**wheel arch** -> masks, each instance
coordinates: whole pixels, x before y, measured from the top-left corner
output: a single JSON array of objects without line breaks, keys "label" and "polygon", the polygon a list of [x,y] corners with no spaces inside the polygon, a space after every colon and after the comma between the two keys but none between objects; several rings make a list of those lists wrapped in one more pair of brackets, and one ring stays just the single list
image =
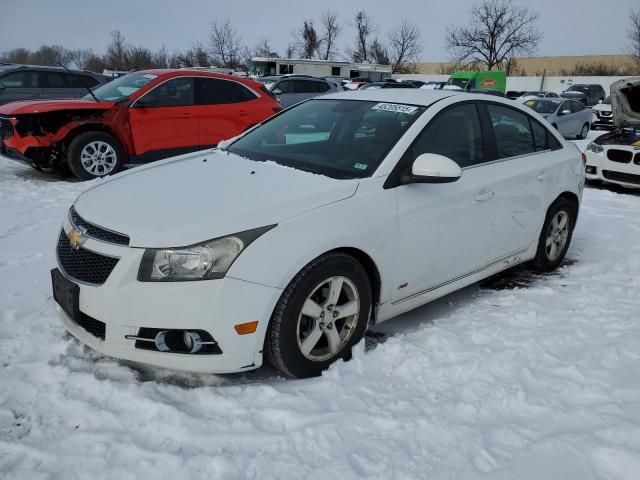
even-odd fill
[{"label": "wheel arch", "polygon": [[98,132],[107,134],[113,137],[120,145],[120,149],[123,155],[125,162],[128,158],[127,149],[125,148],[125,144],[116,131],[106,125],[99,123],[84,123],[77,126],[70,130],[65,136],[62,142],[67,152],[71,143],[78,135],[90,132]]},{"label": "wheel arch", "polygon": [[362,250],[354,247],[344,247],[331,250],[334,252],[341,252],[349,255],[355,258],[364,268],[370,281],[372,292],[372,298],[374,310],[380,301],[382,282],[379,269],[372,257]]}]

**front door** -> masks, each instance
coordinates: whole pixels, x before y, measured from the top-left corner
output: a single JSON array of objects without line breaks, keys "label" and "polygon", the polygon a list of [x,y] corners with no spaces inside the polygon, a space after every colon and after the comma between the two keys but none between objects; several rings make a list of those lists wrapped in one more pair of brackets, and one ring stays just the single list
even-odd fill
[{"label": "front door", "polygon": [[38,73],[26,70],[12,72],[0,77],[0,105],[20,100],[33,100],[39,98],[41,91],[38,84],[40,78]]},{"label": "front door", "polygon": [[193,77],[177,77],[160,84],[138,99],[132,106],[130,110],[130,122],[136,154],[140,161],[160,159],[198,149],[199,143],[199,121],[196,113],[197,108],[194,104],[194,96]]},{"label": "front door", "polygon": [[438,184],[411,184],[397,187],[397,229],[396,260],[393,290],[393,301],[398,301],[430,291],[462,278],[484,268],[487,263],[490,234],[493,216],[491,181],[487,176],[482,165],[485,157],[478,113],[474,103],[452,106],[439,114],[424,128],[407,152],[409,166],[421,153],[434,153],[446,156],[455,161],[463,168],[463,175],[457,182]]}]

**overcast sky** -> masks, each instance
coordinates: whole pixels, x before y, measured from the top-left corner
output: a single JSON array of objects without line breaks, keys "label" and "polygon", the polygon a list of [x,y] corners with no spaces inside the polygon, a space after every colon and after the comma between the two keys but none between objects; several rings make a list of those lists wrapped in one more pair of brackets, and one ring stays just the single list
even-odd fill
[{"label": "overcast sky", "polygon": [[[81,0],[0,0],[0,52],[19,47],[34,49],[43,44],[60,44],[68,48],[90,48],[101,54],[109,42],[111,30],[121,30],[128,42],[156,49],[164,45],[170,51],[187,48],[196,40],[206,42],[210,21],[216,19],[231,19],[247,46],[251,47],[263,38],[269,39],[273,48],[281,54],[292,39],[291,32],[302,24],[303,19],[318,19],[327,8],[336,12],[343,29],[339,42],[342,49],[353,46],[355,31],[351,25],[354,12],[364,8],[378,26],[378,35],[384,36],[388,29],[405,18],[419,26],[423,46],[422,61],[446,61],[448,56],[444,46],[445,27],[466,22],[473,0],[380,0],[376,1],[328,0],[313,2],[302,0]],[[629,43],[626,33],[630,8],[639,4],[637,0],[539,0],[523,2],[539,12],[539,27],[545,36],[536,55],[579,55],[624,53]]]}]

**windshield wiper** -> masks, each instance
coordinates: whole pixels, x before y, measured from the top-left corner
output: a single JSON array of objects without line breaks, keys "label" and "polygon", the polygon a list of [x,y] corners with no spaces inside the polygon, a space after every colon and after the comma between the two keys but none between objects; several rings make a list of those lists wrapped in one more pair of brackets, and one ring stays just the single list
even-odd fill
[{"label": "windshield wiper", "polygon": [[[97,103],[98,102],[100,101],[98,99],[92,91],[87,85],[84,81],[84,78],[82,78],[81,82],[83,86],[89,93],[94,99]],[[72,73],[64,64],[59,62],[58,64],[70,73]],[[78,77],[83,77],[83,75],[78,75]]]}]

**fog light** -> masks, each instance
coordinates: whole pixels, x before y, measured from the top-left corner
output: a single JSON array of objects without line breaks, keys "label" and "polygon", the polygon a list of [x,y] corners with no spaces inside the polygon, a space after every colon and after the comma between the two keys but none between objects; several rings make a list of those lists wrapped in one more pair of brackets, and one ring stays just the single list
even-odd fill
[{"label": "fog light", "polygon": [[586,166],[586,173],[591,174],[596,174],[597,172],[597,171],[596,167],[592,166]]},{"label": "fog light", "polygon": [[161,352],[187,354],[222,354],[222,351],[217,343],[208,332],[201,330],[163,329],[148,328],[142,327],[139,330],[137,335],[125,335],[126,339],[135,340],[135,348],[147,350],[152,350]]}]

